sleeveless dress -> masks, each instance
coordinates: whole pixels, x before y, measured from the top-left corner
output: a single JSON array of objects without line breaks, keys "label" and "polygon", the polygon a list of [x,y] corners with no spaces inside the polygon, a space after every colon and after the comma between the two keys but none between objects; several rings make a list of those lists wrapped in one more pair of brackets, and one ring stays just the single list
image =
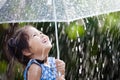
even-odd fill
[{"label": "sleeveless dress", "polygon": [[48,57],[48,62],[50,66],[48,66],[42,63],[40,63],[36,60],[35,59],[31,59],[28,63],[27,66],[24,71],[24,80],[27,80],[27,74],[28,70],[32,63],[33,65],[33,63],[39,65],[41,67],[42,71],[41,77],[40,80],[56,80],[57,72],[55,61],[55,58],[53,57]]}]

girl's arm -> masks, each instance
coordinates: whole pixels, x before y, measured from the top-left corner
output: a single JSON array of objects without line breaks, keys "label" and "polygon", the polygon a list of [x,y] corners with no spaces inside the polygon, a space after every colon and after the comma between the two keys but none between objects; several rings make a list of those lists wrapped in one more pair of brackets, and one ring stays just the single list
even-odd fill
[{"label": "girl's arm", "polygon": [[41,71],[42,71],[40,67],[41,66],[39,66],[36,64],[32,64],[29,69],[28,72],[27,76],[27,80],[40,80],[41,75]]}]

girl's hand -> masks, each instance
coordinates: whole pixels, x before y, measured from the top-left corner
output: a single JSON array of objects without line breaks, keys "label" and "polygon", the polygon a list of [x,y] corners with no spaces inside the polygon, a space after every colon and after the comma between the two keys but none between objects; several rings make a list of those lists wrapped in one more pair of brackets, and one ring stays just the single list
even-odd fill
[{"label": "girl's hand", "polygon": [[65,80],[64,75],[57,77],[57,80]]},{"label": "girl's hand", "polygon": [[56,60],[56,65],[57,71],[61,73],[61,75],[63,75],[64,77],[65,73],[65,62],[61,60],[57,59]]}]

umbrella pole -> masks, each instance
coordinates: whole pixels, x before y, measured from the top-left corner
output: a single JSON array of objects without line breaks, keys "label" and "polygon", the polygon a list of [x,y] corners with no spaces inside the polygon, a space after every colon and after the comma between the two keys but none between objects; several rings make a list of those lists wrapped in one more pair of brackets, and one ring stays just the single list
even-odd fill
[{"label": "umbrella pole", "polygon": [[57,59],[60,59],[59,47],[58,38],[58,31],[57,27],[56,14],[56,9],[55,4],[55,0],[53,0],[54,13],[55,25],[55,32],[56,40],[57,52]]},{"label": "umbrella pole", "polygon": [[[57,59],[60,59],[59,48],[59,44],[58,41],[59,43],[58,38],[58,32],[57,25],[57,21],[55,21],[55,30],[56,40],[57,52]],[[62,73],[58,72],[58,76],[61,76],[61,74]]]},{"label": "umbrella pole", "polygon": [[59,48],[58,35],[57,22],[55,20],[55,32],[56,40],[57,52],[57,59],[60,59]]}]

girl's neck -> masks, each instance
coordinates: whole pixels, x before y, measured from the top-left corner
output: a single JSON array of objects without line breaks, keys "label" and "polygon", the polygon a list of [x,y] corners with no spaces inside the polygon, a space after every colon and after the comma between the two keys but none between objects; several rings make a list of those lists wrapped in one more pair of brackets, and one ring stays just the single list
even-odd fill
[{"label": "girl's neck", "polygon": [[41,64],[45,64],[43,65],[50,67],[48,60],[48,59],[43,60],[39,60],[35,59]]},{"label": "girl's neck", "polygon": [[43,60],[36,59],[39,63],[43,63],[44,65],[44,63],[48,64],[48,58],[47,57]]}]

